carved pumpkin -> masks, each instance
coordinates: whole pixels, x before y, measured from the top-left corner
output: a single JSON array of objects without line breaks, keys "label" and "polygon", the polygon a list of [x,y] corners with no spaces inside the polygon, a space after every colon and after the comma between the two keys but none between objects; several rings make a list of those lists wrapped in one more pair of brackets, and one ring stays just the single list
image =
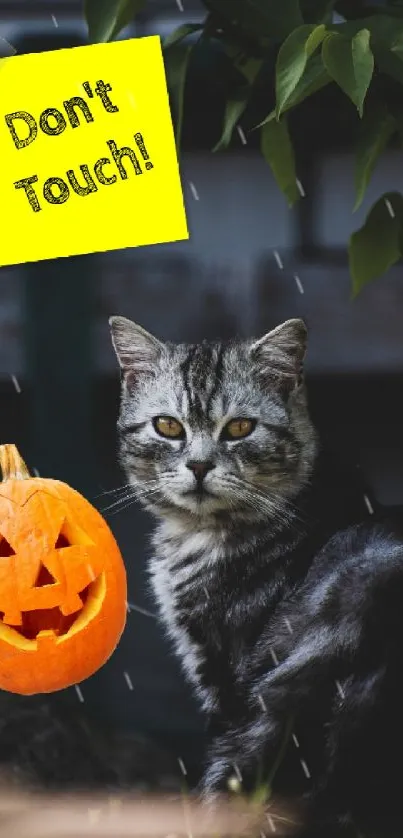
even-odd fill
[{"label": "carved pumpkin", "polygon": [[125,625],[127,606],[126,576],[122,558],[114,537],[101,515],[77,492],[67,485],[56,480],[31,477],[15,446],[4,445],[0,447],[0,463],[3,479],[0,483],[0,689],[25,695],[55,691],[77,683],[88,677],[101,667],[113,652]]}]

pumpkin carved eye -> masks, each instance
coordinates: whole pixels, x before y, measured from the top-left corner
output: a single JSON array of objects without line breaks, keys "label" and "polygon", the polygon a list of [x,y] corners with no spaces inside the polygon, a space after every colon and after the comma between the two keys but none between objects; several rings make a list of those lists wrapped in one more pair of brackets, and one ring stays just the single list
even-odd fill
[{"label": "pumpkin carved eye", "polygon": [[70,543],[64,534],[61,532],[58,537],[55,545],[55,549],[62,549],[66,547],[71,546]]},{"label": "pumpkin carved eye", "polygon": [[5,558],[10,556],[15,555],[15,552],[9,543],[6,538],[4,538],[0,533],[0,558],[4,557]]}]

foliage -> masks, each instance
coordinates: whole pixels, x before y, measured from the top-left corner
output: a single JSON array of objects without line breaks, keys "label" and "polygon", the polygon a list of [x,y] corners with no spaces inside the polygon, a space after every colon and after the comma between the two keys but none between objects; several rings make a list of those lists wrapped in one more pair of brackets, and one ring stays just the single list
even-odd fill
[{"label": "foliage", "polygon": [[[223,150],[229,146],[235,129],[259,90],[260,103],[273,102],[253,128],[261,133],[261,150],[291,207],[302,197],[297,182],[295,153],[289,125],[290,113],[324,88],[338,87],[355,110],[357,125],[355,176],[356,209],[360,206],[379,156],[390,142],[403,140],[403,108],[401,104],[403,77],[403,0],[372,0],[331,0],[203,0],[206,11],[205,19],[198,24],[183,24],[165,40],[164,47],[168,81],[174,108],[178,143],[180,139],[186,73],[196,34],[199,40],[209,42],[221,50],[230,69],[222,132],[214,150]],[[398,261],[403,253],[403,197],[396,192],[382,197],[371,209],[364,225],[351,236],[348,251],[354,293]],[[86,0],[85,5],[90,37],[93,41],[105,41],[114,37],[150,0]]]}]

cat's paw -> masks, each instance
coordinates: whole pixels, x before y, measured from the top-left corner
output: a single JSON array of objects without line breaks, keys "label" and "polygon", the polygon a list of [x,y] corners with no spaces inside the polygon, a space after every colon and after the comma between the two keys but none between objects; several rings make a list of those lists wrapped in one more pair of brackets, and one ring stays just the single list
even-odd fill
[{"label": "cat's paw", "polygon": [[239,773],[231,762],[225,758],[218,758],[211,763],[207,769],[203,777],[199,787],[200,798],[207,804],[212,805],[220,798],[241,792],[241,782],[239,777]]}]

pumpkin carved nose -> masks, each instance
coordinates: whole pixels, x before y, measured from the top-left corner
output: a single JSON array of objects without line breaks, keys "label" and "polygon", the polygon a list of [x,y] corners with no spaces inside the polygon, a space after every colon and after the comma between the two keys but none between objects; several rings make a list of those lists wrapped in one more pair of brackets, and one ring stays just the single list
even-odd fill
[{"label": "pumpkin carved nose", "polygon": [[208,472],[215,468],[214,464],[210,461],[196,461],[192,460],[187,462],[187,468],[192,471],[198,483],[202,483]]}]

